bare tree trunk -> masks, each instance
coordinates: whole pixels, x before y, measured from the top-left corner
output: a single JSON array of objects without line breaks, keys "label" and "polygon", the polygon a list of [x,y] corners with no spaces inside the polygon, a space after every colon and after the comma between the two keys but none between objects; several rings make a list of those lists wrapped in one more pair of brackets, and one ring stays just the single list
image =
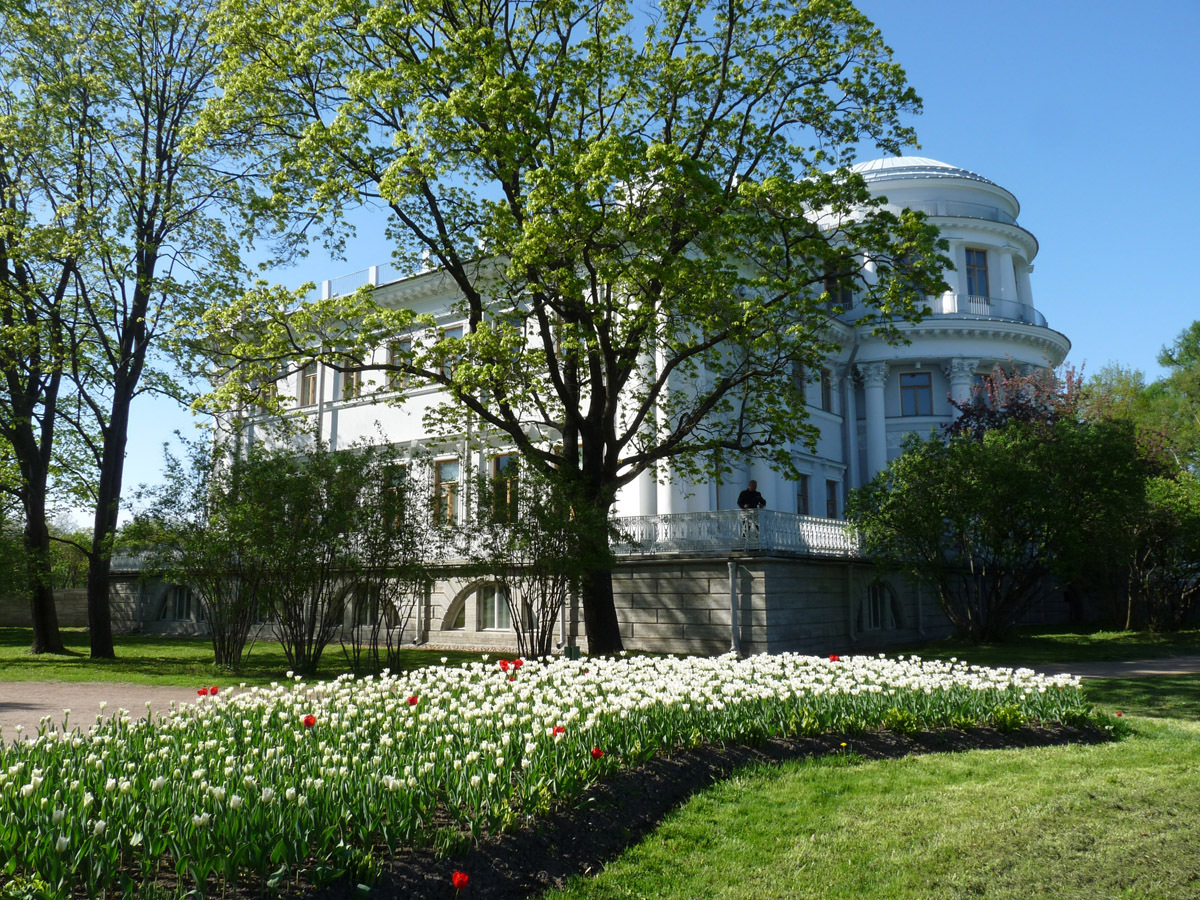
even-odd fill
[{"label": "bare tree trunk", "polygon": [[24,535],[24,546],[27,558],[28,575],[33,633],[31,649],[33,653],[65,653],[65,648],[60,635],[51,577],[49,529],[46,524],[45,497],[40,492],[30,491],[26,494],[26,512],[27,520]]}]

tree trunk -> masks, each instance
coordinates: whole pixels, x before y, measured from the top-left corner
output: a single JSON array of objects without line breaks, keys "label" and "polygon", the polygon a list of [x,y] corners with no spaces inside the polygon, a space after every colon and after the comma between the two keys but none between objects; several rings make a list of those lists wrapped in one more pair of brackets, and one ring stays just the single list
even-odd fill
[{"label": "tree trunk", "polygon": [[27,488],[26,503],[26,526],[24,534],[24,547],[26,553],[33,633],[31,649],[33,653],[66,653],[59,630],[51,576],[49,531],[46,522],[44,496]]},{"label": "tree trunk", "polygon": [[603,655],[617,653],[624,649],[615,607],[612,583],[612,569],[589,572],[584,577],[582,595],[584,622],[590,655]]},{"label": "tree trunk", "polygon": [[113,401],[111,417],[106,431],[97,485],[97,498],[87,581],[87,602],[91,658],[115,658],[109,597],[112,545],[116,530],[119,513],[129,416],[129,399],[118,384]]}]

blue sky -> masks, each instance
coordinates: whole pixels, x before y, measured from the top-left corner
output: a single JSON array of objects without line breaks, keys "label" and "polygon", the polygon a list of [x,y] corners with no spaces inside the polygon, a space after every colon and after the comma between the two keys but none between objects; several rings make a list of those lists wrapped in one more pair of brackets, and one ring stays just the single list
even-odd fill
[{"label": "blue sky", "polygon": [[[1019,221],[1041,244],[1032,279],[1035,306],[1074,344],[1067,361],[1092,373],[1111,361],[1141,369],[1152,379],[1161,373],[1154,356],[1200,314],[1200,300],[1188,274],[1200,258],[1200,172],[1196,167],[1200,137],[1200,53],[1200,0],[1137,3],[1058,0],[961,3],[938,0],[860,0],[859,6],[879,26],[924,102],[924,114],[914,119],[921,147],[909,152],[973,170],[1012,191],[1023,205]],[[189,430],[193,417],[165,401],[142,401],[134,410],[126,474],[128,487],[159,478],[161,447],[175,429]],[[367,221],[348,248],[346,260],[331,260],[319,248],[298,268],[269,274],[289,287],[353,272],[389,259],[378,222]]]}]

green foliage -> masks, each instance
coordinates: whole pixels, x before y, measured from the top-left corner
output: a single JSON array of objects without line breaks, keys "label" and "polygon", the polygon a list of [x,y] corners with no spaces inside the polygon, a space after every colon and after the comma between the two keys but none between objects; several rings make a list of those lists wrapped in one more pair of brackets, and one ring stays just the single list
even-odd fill
[{"label": "green foliage", "polygon": [[[501,474],[479,479],[473,511],[474,518],[462,532],[469,538],[462,554],[506,587],[511,616],[521,655],[536,657],[549,656],[555,643],[557,623],[571,595],[580,589],[584,572],[612,565],[612,554],[608,539],[608,521],[597,520],[595,507],[572,496],[572,484],[553,473],[546,477],[514,460]],[[592,538],[598,534],[605,538],[599,542]]]},{"label": "green foliage", "polygon": [[391,446],[360,445],[335,453],[314,439],[305,445],[256,443],[248,447],[219,443],[194,445],[189,468],[171,459],[167,481],[151,511],[138,526],[143,546],[152,551],[165,578],[195,588],[212,634],[218,664],[237,665],[253,624],[271,621],[294,670],[313,673],[328,642],[349,627],[348,651],[356,664],[386,664],[398,652],[401,635],[428,580],[426,567],[435,560],[426,499],[415,496],[406,463]]},{"label": "green foliage", "polygon": [[1075,577],[1089,565],[1099,545],[1115,556],[1128,552],[1129,517],[1143,507],[1144,471],[1128,427],[1112,422],[1084,423],[1065,417],[1052,425],[1018,420],[981,433],[910,440],[906,450],[868,485],[853,494],[847,515],[854,520],[868,552],[883,566],[893,566],[936,587],[939,601],[960,635],[988,641],[1008,634],[1036,596],[1048,574]]},{"label": "green foliage", "polygon": [[[209,340],[223,352],[213,402],[228,408],[256,402],[278,374],[317,358],[339,368],[391,369],[411,382],[446,389],[427,425],[460,434],[470,422],[502,436],[542,475],[554,469],[602,519],[619,489],[647,470],[713,474],[748,453],[791,471],[793,445],[815,436],[791,373],[797,364],[815,365],[835,348],[824,284],[828,275],[854,285],[880,335],[898,341],[900,324],[923,316],[925,294],[941,291],[946,246],[919,213],[888,213],[845,168],[861,141],[895,152],[914,139],[899,117],[920,104],[877,29],[847,1],[659,4],[644,15],[626,0],[515,4],[418,1],[380,7],[358,0],[228,1],[219,6],[212,33],[222,49],[221,96],[206,112],[208,133],[253,135],[253,149],[273,172],[256,210],[275,226],[320,222],[335,246],[344,234],[344,211],[367,201],[387,207],[395,259],[403,271],[431,261],[466,327],[464,336],[442,340],[434,321],[375,303],[369,291],[298,307],[300,296],[264,286],[207,316]],[[620,648],[610,590],[597,578],[585,592],[588,631],[596,647]],[[384,363],[376,350],[417,327],[410,348]],[[878,278],[866,279],[867,258]]]}]

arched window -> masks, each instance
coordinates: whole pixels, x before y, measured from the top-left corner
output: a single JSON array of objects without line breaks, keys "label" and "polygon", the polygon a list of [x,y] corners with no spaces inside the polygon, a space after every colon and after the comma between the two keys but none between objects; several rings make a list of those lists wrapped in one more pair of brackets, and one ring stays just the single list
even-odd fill
[{"label": "arched window", "polygon": [[875,581],[869,585],[858,615],[858,631],[870,631],[889,630],[902,627],[902,617],[900,603],[893,589],[887,582]]},{"label": "arched window", "polygon": [[477,630],[502,630],[507,631],[512,629],[512,624],[509,603],[509,590],[504,584],[494,583],[482,586],[477,593]]}]

